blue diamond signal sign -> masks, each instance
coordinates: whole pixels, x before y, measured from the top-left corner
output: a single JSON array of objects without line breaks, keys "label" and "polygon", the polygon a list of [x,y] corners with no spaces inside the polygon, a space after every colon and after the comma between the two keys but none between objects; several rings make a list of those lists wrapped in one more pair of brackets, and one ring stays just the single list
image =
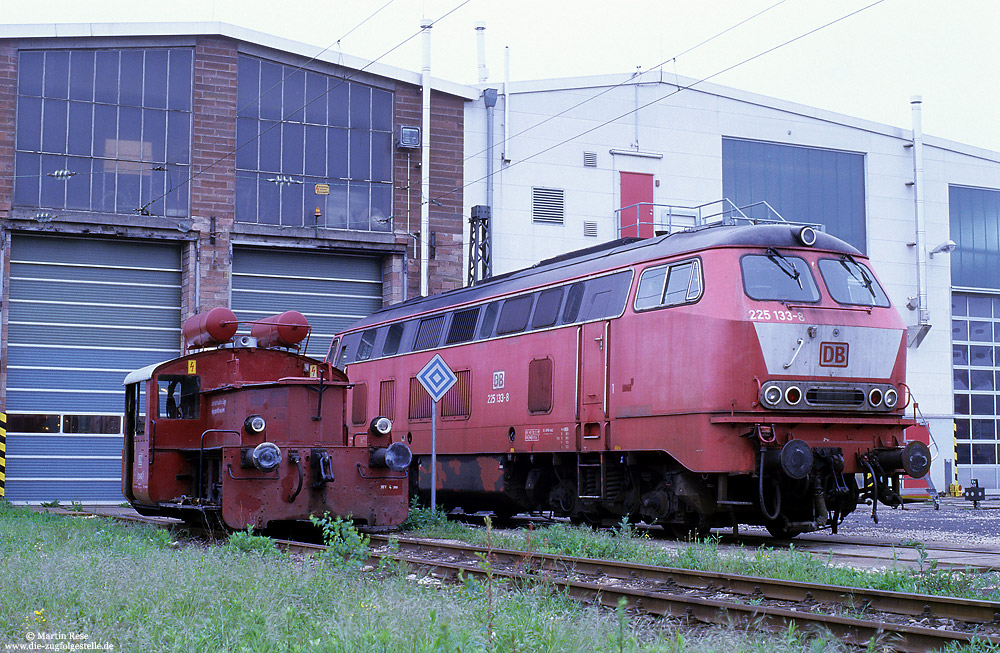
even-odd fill
[{"label": "blue diamond signal sign", "polygon": [[457,381],[457,377],[438,353],[433,358],[423,367],[417,375],[417,379],[428,393],[434,402],[438,402]]}]

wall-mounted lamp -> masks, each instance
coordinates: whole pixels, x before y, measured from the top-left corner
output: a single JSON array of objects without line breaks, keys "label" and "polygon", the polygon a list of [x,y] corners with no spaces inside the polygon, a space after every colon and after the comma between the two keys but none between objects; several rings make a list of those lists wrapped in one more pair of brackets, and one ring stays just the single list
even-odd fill
[{"label": "wall-mounted lamp", "polygon": [[929,252],[929,257],[933,258],[934,254],[949,253],[956,249],[957,245],[954,241],[949,239],[935,247]]}]

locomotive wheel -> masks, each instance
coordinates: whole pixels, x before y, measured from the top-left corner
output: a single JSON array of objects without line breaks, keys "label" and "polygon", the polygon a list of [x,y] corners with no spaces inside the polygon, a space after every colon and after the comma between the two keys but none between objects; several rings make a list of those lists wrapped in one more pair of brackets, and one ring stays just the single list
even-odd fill
[{"label": "locomotive wheel", "polygon": [[783,517],[780,517],[776,520],[765,523],[765,527],[772,537],[778,539],[791,539],[800,533],[799,532],[790,528],[787,519]]}]

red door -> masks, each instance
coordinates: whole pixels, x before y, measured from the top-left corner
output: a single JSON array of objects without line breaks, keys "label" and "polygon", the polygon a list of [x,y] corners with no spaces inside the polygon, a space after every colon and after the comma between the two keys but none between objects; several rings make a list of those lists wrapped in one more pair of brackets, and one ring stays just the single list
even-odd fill
[{"label": "red door", "polygon": [[608,322],[591,322],[580,326],[579,357],[580,364],[579,373],[579,446],[582,451],[604,449],[608,410],[608,389],[609,335]]},{"label": "red door", "polygon": [[[621,199],[620,224],[619,237],[640,237],[645,238],[654,236],[653,213],[652,203],[653,199],[654,175],[645,173],[638,173],[621,171],[620,176],[620,195]],[[640,206],[633,206],[641,203],[646,203]]]}]

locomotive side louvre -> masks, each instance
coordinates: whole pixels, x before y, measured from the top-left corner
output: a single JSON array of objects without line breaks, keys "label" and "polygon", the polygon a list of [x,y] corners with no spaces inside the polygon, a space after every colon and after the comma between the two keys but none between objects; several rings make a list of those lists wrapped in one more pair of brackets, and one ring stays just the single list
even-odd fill
[{"label": "locomotive side louvre", "polygon": [[[904,429],[914,423],[904,417],[905,328],[859,251],[830,236],[788,225],[711,227],[643,241],[624,241],[561,257],[480,285],[385,308],[339,337],[337,361],[357,381],[377,385],[385,379],[412,377],[438,351],[454,370],[469,377],[466,414],[441,416],[438,438],[439,500],[469,508],[507,512],[551,509],[578,519],[613,522],[625,515],[682,529],[755,522],[783,536],[824,527],[834,528],[864,498],[897,504],[899,471],[923,475],[931,458],[926,447],[906,446]],[[396,433],[413,446],[415,490],[429,492],[430,410],[412,411],[424,395],[419,387],[407,397],[397,387],[395,402],[410,405],[409,420]]]},{"label": "locomotive side louvre", "polygon": [[239,529],[247,527],[264,528],[272,523],[307,519],[312,514],[351,517],[373,527],[395,527],[407,517],[408,503],[405,470],[392,470],[385,460],[388,438],[374,429],[360,438],[348,433],[347,380],[343,373],[316,359],[285,349],[261,347],[250,337],[243,342],[204,350],[132,372],[125,380],[126,396],[125,446],[123,453],[123,494],[143,514],[171,516],[195,523]]}]

